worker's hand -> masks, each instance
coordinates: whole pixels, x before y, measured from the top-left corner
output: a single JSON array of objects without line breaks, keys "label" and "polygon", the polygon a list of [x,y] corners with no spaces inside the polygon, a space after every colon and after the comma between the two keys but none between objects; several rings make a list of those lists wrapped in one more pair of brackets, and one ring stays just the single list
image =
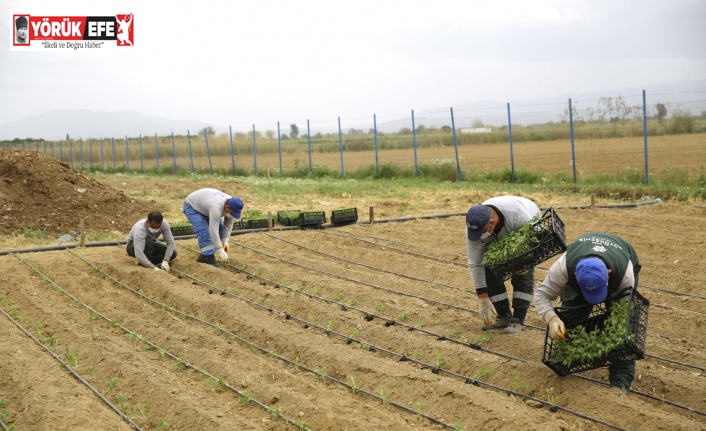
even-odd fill
[{"label": "worker's hand", "polygon": [[161,269],[157,266],[156,265],[153,269],[156,271],[160,271],[161,273],[162,269]]},{"label": "worker's hand", "polygon": [[479,311],[482,318],[485,324],[493,324],[493,316],[497,316],[497,313],[490,299],[486,297],[487,298],[479,298]]},{"label": "worker's hand", "polygon": [[550,319],[548,323],[549,331],[549,335],[552,339],[557,340],[563,340],[565,337],[565,326],[563,321],[559,317],[555,315]]},{"label": "worker's hand", "polygon": [[168,261],[164,260],[161,264],[161,269],[162,269],[167,272],[170,272],[170,267]]},{"label": "worker's hand", "polygon": [[226,252],[229,252],[229,238],[227,238],[222,241],[223,250]]},{"label": "worker's hand", "polygon": [[227,253],[225,252],[223,248],[221,248],[217,250],[216,254],[218,258],[218,259],[224,262],[228,262],[229,258]]}]

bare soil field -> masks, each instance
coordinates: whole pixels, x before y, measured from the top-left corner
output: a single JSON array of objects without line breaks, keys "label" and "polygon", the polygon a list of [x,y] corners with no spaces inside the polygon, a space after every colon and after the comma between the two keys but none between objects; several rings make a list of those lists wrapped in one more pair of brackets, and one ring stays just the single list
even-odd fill
[{"label": "bare soil field", "polygon": [[[627,396],[608,389],[606,368],[560,377],[541,363],[546,328],[532,309],[524,332],[515,335],[483,332],[465,256],[463,216],[423,218],[425,214],[461,212],[480,197],[470,192],[441,209],[437,202],[404,214],[400,201],[386,208],[388,217],[418,216],[411,220],[358,224],[327,229],[295,229],[238,233],[232,237],[231,263],[218,268],[196,263],[196,240],[180,239],[171,275],[139,267],[120,245],[0,255],[0,420],[15,430],[364,430],[520,430],[706,430],[706,270],[706,211],[700,206],[666,203],[624,208],[571,209],[552,196],[534,196],[540,206],[556,205],[570,241],[589,230],[605,230],[624,237],[634,245],[643,264],[640,292],[651,301],[645,359],[639,361],[633,389]],[[150,187],[176,195],[197,187],[227,185],[112,177],[100,182],[131,197]],[[173,219],[179,218],[175,204],[159,196],[141,205],[162,204]],[[229,183],[234,195],[247,195],[246,186]],[[552,258],[535,270],[541,281]],[[245,201],[256,207],[266,202]]]}]

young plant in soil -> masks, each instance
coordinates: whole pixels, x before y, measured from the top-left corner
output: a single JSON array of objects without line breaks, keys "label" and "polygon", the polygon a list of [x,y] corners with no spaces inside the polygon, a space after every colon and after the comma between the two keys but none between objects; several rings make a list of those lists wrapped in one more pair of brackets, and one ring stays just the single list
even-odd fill
[{"label": "young plant in soil", "polygon": [[388,398],[388,394],[386,394],[383,388],[380,388],[377,392],[377,393],[380,397],[383,405],[389,404]]},{"label": "young plant in soil", "polygon": [[[613,350],[623,345],[625,341],[625,336],[627,329],[628,309],[629,305],[627,301],[616,301],[612,305],[609,313],[606,317],[603,329],[599,328],[587,332],[584,326],[578,326],[567,331],[565,340],[556,340],[552,345],[552,358],[568,368],[573,364],[582,364],[589,363],[597,359],[604,357]],[[635,335],[630,333],[627,340],[634,341]]]},{"label": "young plant in soil", "polygon": [[161,431],[169,429],[171,425],[169,421],[166,419],[162,418],[157,421],[156,430]]},{"label": "young plant in soil", "polygon": [[281,414],[281,407],[271,406],[269,408],[270,418],[270,422],[275,422],[280,418]]},{"label": "young plant in soil", "polygon": [[532,224],[539,221],[539,216],[536,216],[518,230],[500,238],[485,247],[483,265],[493,265],[508,262],[516,258],[529,251],[533,246],[539,242],[532,228]]}]

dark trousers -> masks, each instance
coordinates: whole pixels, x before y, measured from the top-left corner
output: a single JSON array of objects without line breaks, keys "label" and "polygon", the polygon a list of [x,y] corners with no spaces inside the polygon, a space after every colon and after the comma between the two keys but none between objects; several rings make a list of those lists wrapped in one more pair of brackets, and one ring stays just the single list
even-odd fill
[{"label": "dark trousers", "polygon": [[513,313],[510,309],[511,305],[507,294],[507,290],[504,283],[498,283],[487,268],[485,270],[488,294],[499,316],[506,317],[513,317],[518,318],[521,324],[523,324],[530,304],[533,296],[534,280],[534,268],[522,274],[514,274],[510,281],[513,288],[512,303]]},{"label": "dark trousers", "polygon": [[[144,254],[151,263],[158,266],[164,259],[167,247],[164,243],[154,241],[150,236],[145,239],[145,245]],[[127,245],[127,254],[132,257],[135,257],[134,244],[135,243],[131,242]],[[177,253],[174,249],[170,261],[177,257]]]}]

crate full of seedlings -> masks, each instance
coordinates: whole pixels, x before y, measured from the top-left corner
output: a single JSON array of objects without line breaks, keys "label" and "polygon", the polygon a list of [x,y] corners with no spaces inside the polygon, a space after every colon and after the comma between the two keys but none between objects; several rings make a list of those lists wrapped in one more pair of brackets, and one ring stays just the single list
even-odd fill
[{"label": "crate full of seedlings", "polygon": [[171,232],[173,236],[180,236],[193,235],[194,231],[193,226],[188,222],[175,222],[169,224]]},{"label": "crate full of seedlings", "polygon": [[500,284],[511,278],[513,274],[526,272],[535,266],[560,253],[566,251],[566,239],[564,225],[552,207],[541,215],[535,218],[518,230],[491,243],[485,249],[483,264]]},{"label": "crate full of seedlings", "polygon": [[634,289],[630,296],[606,303],[568,308],[556,308],[555,312],[565,325],[565,340],[553,340],[546,331],[542,362],[561,376],[608,366],[615,361],[635,360],[644,358],[647,332],[649,301]]},{"label": "crate full of seedlings", "polygon": [[326,222],[326,217],[324,211],[314,211],[310,212],[301,212],[299,218],[299,226],[317,226],[322,224]]},{"label": "crate full of seedlings", "polygon": [[358,220],[357,208],[347,208],[349,209],[333,210],[331,214],[331,223],[335,225],[339,225],[343,224],[354,223]]},{"label": "crate full of seedlings", "polygon": [[284,211],[277,211],[277,219],[281,225],[288,226],[300,226],[300,220],[301,210],[286,210]]},{"label": "crate full of seedlings", "polygon": [[244,220],[243,223],[243,227],[246,229],[259,229],[263,228],[268,229],[269,227],[269,223],[268,219],[264,218],[266,219],[258,219]]}]

